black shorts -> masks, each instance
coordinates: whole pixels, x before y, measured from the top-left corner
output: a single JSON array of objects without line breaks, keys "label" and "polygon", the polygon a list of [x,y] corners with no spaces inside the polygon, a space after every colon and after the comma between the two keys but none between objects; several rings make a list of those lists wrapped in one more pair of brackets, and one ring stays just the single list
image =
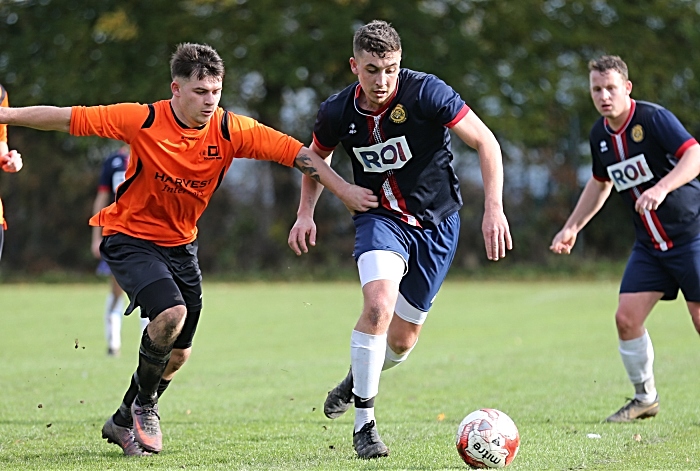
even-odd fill
[{"label": "black shorts", "polygon": [[[150,242],[120,233],[104,237],[100,246],[100,251],[103,259],[108,265],[117,282],[128,295],[130,302],[124,314],[129,315],[137,306],[141,308],[141,317],[155,318],[162,311],[176,305],[185,305],[188,315],[182,332],[176,343],[176,348],[186,348],[190,346],[202,306],[201,272],[198,264],[197,253],[198,246],[196,241],[192,243],[174,247],[164,247]],[[154,306],[142,306],[139,294],[146,287],[160,280],[171,280],[175,285],[169,291],[163,293],[163,298],[156,300],[154,296],[144,296],[145,299],[153,300]]]}]

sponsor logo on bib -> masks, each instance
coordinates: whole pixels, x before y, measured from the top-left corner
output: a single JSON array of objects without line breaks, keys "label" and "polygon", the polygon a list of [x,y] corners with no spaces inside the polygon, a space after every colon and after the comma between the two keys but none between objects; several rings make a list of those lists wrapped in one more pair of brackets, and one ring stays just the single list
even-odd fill
[{"label": "sponsor logo on bib", "polygon": [[647,164],[644,154],[641,154],[607,167],[608,174],[614,184],[615,188],[619,192],[626,190],[653,179],[653,175]]},{"label": "sponsor logo on bib", "polygon": [[405,136],[400,136],[371,146],[356,148],[353,149],[354,155],[364,168],[365,172],[377,173],[381,173],[389,170],[402,168],[412,157],[412,155]]}]

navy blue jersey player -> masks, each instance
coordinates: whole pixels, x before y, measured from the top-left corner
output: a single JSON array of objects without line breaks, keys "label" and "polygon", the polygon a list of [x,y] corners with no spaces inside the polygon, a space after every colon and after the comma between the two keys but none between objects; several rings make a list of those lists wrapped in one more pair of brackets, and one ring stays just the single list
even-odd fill
[{"label": "navy blue jersey player", "polygon": [[[350,156],[355,184],[372,190],[377,199],[377,207],[353,215],[356,231],[354,256],[358,266],[364,301],[362,313],[351,335],[351,369],[345,379],[329,393],[324,406],[326,417],[337,418],[355,404],[354,448],[360,458],[384,457],[390,452],[378,436],[374,415],[374,399],[378,392],[381,372],[403,362],[415,345],[423,324],[454,257],[460,228],[459,211],[462,204],[458,181],[453,168],[449,129],[470,146],[478,151],[485,190],[485,210],[482,226],[488,259],[500,260],[513,245],[502,202],[503,172],[500,146],[492,133],[452,88],[435,76],[400,68],[401,46],[398,33],[386,22],[374,21],[358,29],[354,37],[350,67],[359,80],[323,103],[318,113],[311,148],[329,162],[334,148],[340,143]],[[313,213],[321,188],[313,179],[303,178],[298,218],[290,233],[289,246],[299,255],[308,251],[307,242],[315,246],[316,234]]]},{"label": "navy blue jersey player", "polygon": [[656,415],[660,407],[653,373],[654,350],[644,323],[657,301],[675,299],[679,290],[683,293],[696,330],[700,333],[700,184],[696,178],[700,172],[700,146],[671,112],[656,104],[633,100],[630,95],[632,88],[626,64],[617,56],[604,56],[589,63],[591,97],[601,117],[594,125],[589,136],[593,163],[593,174],[584,189],[575,208],[560,232],[555,235],[550,248],[555,253],[569,253],[575,243],[577,234],[600,209],[613,189],[621,196],[633,215],[636,239],[622,279],[616,318],[620,354],[629,378],[635,388],[635,397],[606,420],[610,422],[627,422]]}]

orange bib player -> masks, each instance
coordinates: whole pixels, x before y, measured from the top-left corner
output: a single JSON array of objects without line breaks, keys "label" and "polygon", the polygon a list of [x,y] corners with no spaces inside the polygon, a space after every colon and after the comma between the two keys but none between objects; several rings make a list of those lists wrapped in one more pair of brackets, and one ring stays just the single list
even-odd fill
[{"label": "orange bib player", "polygon": [[234,160],[240,158],[273,161],[286,166],[295,166],[338,196],[351,211],[365,211],[378,204],[370,191],[344,181],[318,156],[295,139],[247,117],[236,115],[219,107],[224,74],[223,62],[215,50],[205,44],[180,44],[171,59],[172,99],[149,104],[126,103],[104,106],[59,108],[48,106],[0,109],[0,123],[67,132],[77,136],[93,135],[124,141],[132,150],[124,181],[117,189],[115,201],[90,219],[90,225],[103,227],[100,254],[130,299],[127,315],[138,305],[142,316],[150,319],[140,342],[138,365],[120,407],[103,425],[101,437],[120,446],[126,456],[144,456],[160,452],[162,445],[158,400],[190,355],[193,338],[202,308],[201,274],[197,257],[197,221]]}]

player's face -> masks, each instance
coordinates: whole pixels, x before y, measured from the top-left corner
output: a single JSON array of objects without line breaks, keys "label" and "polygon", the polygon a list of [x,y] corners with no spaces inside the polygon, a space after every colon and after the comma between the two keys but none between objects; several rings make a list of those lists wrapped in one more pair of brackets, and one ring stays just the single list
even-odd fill
[{"label": "player's face", "polygon": [[185,124],[190,127],[197,127],[207,123],[217,108],[221,97],[222,86],[222,82],[220,78],[206,77],[200,80],[195,78],[185,79],[178,77],[172,82],[171,87],[173,95],[173,106],[179,119]]},{"label": "player's face", "polygon": [[391,97],[396,89],[400,67],[401,55],[401,51],[387,53],[384,58],[380,58],[373,54],[365,51],[359,51],[350,60],[351,69],[354,74],[357,75],[363,92],[363,97],[361,97],[361,105],[365,108],[371,111],[381,108]]},{"label": "player's face", "polygon": [[623,125],[631,106],[630,94],[632,87],[632,83],[624,78],[619,72],[613,70],[609,70],[602,73],[594,70],[590,72],[590,90],[592,99],[596,108],[601,115],[607,118],[614,127],[616,124]]}]

